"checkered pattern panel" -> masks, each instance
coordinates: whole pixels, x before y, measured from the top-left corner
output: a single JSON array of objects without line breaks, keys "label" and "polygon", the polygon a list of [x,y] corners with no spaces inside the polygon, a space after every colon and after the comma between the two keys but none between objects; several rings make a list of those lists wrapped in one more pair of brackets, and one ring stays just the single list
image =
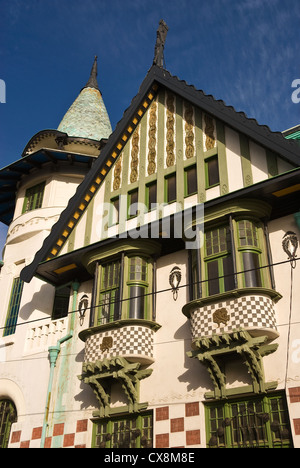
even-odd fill
[{"label": "checkered pattern panel", "polygon": [[201,448],[201,444],[205,443],[204,437],[201,441],[201,426],[203,427],[204,414],[202,405],[196,401],[197,402],[175,404],[168,406],[154,408],[154,448]]},{"label": "checkered pattern panel", "polygon": [[[213,304],[202,307],[191,313],[191,326],[193,339],[202,336],[208,336],[215,333],[221,334],[242,328],[268,328],[276,330],[276,324],[274,307],[273,302],[270,298],[263,296],[245,296],[220,303]],[[219,309],[226,309],[227,317],[223,323],[216,323],[214,320],[214,313]]]},{"label": "checkered pattern panel", "polygon": [[143,326],[126,326],[122,328],[110,330],[93,335],[87,339],[85,349],[85,362],[94,362],[105,358],[109,359],[113,357],[120,356],[124,357],[131,355],[146,357],[153,359],[153,348],[154,334],[153,330]]}]

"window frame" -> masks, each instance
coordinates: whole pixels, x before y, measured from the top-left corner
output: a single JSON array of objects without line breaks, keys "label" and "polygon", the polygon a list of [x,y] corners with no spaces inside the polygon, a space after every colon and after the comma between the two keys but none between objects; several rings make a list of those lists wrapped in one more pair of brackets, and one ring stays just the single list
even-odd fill
[{"label": "window frame", "polygon": [[[256,442],[257,448],[280,448],[284,445],[291,449],[293,444],[289,416],[285,394],[282,392],[271,394],[237,398],[205,404],[205,414],[206,438],[207,448],[248,448],[251,444],[251,440],[249,428],[255,429],[258,436],[264,435],[264,438]],[[271,424],[277,421],[285,429],[289,431],[289,437],[284,439],[287,442],[282,442],[276,436],[276,432]],[[256,413],[249,408],[252,404],[255,409],[260,405],[262,411],[256,411]],[[215,410],[218,413],[216,418],[211,418],[211,410]],[[235,405],[240,409],[235,415],[233,409]],[[247,408],[245,412],[239,411],[242,406]],[[248,433],[241,431],[237,431],[242,428],[246,428]],[[277,404],[277,409],[273,406],[275,401]],[[254,424],[254,420],[262,425]],[[212,424],[213,419],[217,422]],[[246,440],[247,433],[249,440]],[[253,425],[251,428],[251,421]]]},{"label": "window frame", "polygon": [[[155,210],[157,207],[157,180],[156,180],[146,184],[146,195],[145,199],[148,212]],[[150,188],[153,188],[151,187],[155,187],[155,201],[154,203],[150,203]]]},{"label": "window frame", "polygon": [[3,333],[3,337],[8,336],[15,334],[19,315],[20,306],[22,298],[24,283],[20,278],[21,277],[17,277],[13,279],[13,280],[8,308],[7,314],[6,316],[5,325]]},{"label": "window frame", "polygon": [[[118,429],[117,433],[120,434],[125,432],[122,428],[122,423],[125,428],[129,426],[131,430],[130,444],[132,448],[149,448],[153,446],[153,436],[154,428],[153,411],[146,411],[148,412],[136,414],[124,414],[123,416],[108,418],[102,420],[94,421],[92,439],[92,448],[104,448],[108,449],[117,448],[129,448],[125,447],[114,446],[114,435],[113,428]],[[105,431],[97,432],[97,429],[106,426]],[[142,436],[145,436],[147,445],[143,444]],[[144,426],[144,421],[148,421],[151,423]],[[98,437],[100,441],[96,441]]]},{"label": "window frame", "polygon": [[[264,287],[265,282],[265,276],[261,269],[256,270],[257,277],[256,278],[258,284],[253,285],[248,283],[254,282],[253,281],[251,277],[251,270],[247,273],[247,269],[248,269],[245,265],[245,258],[244,254],[252,254],[256,256],[258,263],[258,268],[262,268],[262,263],[263,251],[261,247],[262,239],[261,240],[260,230],[261,228],[257,222],[250,218],[244,217],[241,219],[237,219],[236,222],[237,248],[237,252],[242,273],[246,271],[246,273],[238,276],[242,276],[242,283],[243,287]],[[256,245],[251,244],[246,242],[243,246],[241,242],[240,229],[240,223],[251,223],[253,229],[254,226],[251,237],[256,239]],[[270,280],[266,281],[270,284]],[[246,226],[244,229],[246,230]]]},{"label": "window frame", "polygon": [[[44,196],[46,182],[44,181],[40,183],[26,189],[24,201],[22,210],[22,214],[24,214],[34,210],[42,208]],[[27,208],[28,202],[29,204],[29,208]]]},{"label": "window frame", "polygon": [[[119,309],[121,282],[121,258],[116,258],[105,262],[99,265],[98,268],[100,269],[98,277],[97,288],[95,321],[95,325],[102,325],[113,322],[119,319]],[[115,274],[115,268],[118,268],[117,282],[109,287],[104,288],[105,272],[105,268],[109,268],[113,264],[113,277]],[[106,318],[103,311],[108,304],[109,306],[109,313]],[[105,295],[109,296],[108,302],[103,301],[100,297]],[[110,299],[113,294],[113,301]],[[110,273],[108,270],[108,276]]]},{"label": "window frame", "polygon": [[[205,188],[208,189],[215,187],[220,185],[220,174],[219,161],[218,154],[217,154],[210,156],[205,159]],[[218,162],[217,163],[218,177],[217,176],[218,181],[213,183],[210,183],[210,171],[209,164],[214,161]]]},{"label": "window frame", "polygon": [[[206,283],[205,291],[207,297],[217,294],[219,294],[230,291],[235,289],[234,282],[234,260],[231,245],[228,244],[231,239],[230,234],[230,229],[229,225],[223,224],[222,225],[216,226],[206,231],[204,237],[204,268]],[[222,250],[218,252],[207,253],[207,234],[218,231],[218,235],[219,245],[220,245],[220,229],[226,229],[225,238],[226,245],[226,249]],[[209,266],[213,262],[217,262],[218,275],[214,281],[218,281],[218,292],[210,293],[210,282],[213,281],[209,279],[209,274],[208,270]],[[226,258],[231,259],[232,265],[232,275],[233,287],[228,289],[226,287],[226,279],[224,276],[224,259],[228,259]],[[213,250],[213,243],[211,246]],[[213,238],[210,240],[213,242]]]},{"label": "window frame", "polygon": [[[134,215],[131,212],[131,206],[137,204],[138,204],[139,196],[139,189],[137,188],[135,189],[134,189],[129,192],[128,191],[127,206],[127,220],[133,219],[137,217],[138,215],[138,206]],[[136,195],[137,200],[132,203],[132,195]]]},{"label": "window frame", "polygon": [[[127,291],[128,298],[127,317],[130,318],[135,318],[147,320],[149,319],[148,316],[149,307],[148,300],[148,293],[150,284],[149,283],[149,259],[142,255],[131,255],[127,257],[128,263],[126,279]],[[138,297],[130,297],[131,288],[138,287],[144,290],[144,294],[143,317],[131,317],[131,311],[132,303],[138,299]],[[132,267],[131,262],[134,259],[141,259],[142,263],[141,267],[143,268],[143,262],[145,262],[146,274],[145,280],[141,279],[133,278],[130,277],[132,272],[130,267]]]},{"label": "window frame", "polygon": [[[62,319],[68,316],[69,312],[70,299],[71,293],[71,282],[67,284],[63,285],[56,288],[55,291],[54,300],[52,310],[51,320],[53,321]],[[66,301],[65,307],[68,309],[67,310],[64,314],[60,316],[56,316],[54,312],[55,312],[56,301],[57,302],[59,298],[63,298],[62,297],[67,300]],[[66,299],[68,295],[60,295],[59,292],[67,288],[69,288],[69,292],[68,299]]]},{"label": "window frame", "polygon": [[[198,193],[198,189],[197,170],[197,166],[196,164],[192,164],[184,169],[184,196],[187,197],[194,195]],[[196,187],[194,191],[189,192],[189,184],[188,173],[192,171],[195,171],[194,177],[195,179],[195,183]]]},{"label": "window frame", "polygon": [[12,424],[17,421],[17,413],[16,408],[14,404],[10,399],[5,398],[0,400],[0,449],[8,448],[9,441],[11,430]]},{"label": "window frame", "polygon": [[[110,200],[109,219],[108,225],[111,227],[119,224],[120,220],[120,196],[116,196],[118,197],[115,197]],[[116,206],[117,203],[117,208]]]},{"label": "window frame", "polygon": [[[165,191],[164,198],[166,203],[168,204],[175,203],[177,200],[177,176],[176,172],[173,172],[172,174],[166,175],[164,181],[165,181],[165,185],[164,189]],[[173,178],[174,178],[174,182],[175,192],[174,197],[176,198],[169,199],[169,180]]]}]

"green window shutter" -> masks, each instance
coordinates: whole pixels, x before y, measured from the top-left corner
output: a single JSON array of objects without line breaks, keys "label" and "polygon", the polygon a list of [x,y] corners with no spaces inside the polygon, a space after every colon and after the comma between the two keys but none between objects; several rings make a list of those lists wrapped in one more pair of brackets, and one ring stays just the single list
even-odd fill
[{"label": "green window shutter", "polygon": [[22,213],[25,213],[42,207],[44,192],[45,186],[45,182],[43,182],[39,184],[26,190],[25,198]]},{"label": "green window shutter", "polygon": [[23,288],[24,282],[19,278],[15,278],[13,283],[10,300],[8,310],[3,336],[11,335],[15,333],[19,312],[20,304]]}]

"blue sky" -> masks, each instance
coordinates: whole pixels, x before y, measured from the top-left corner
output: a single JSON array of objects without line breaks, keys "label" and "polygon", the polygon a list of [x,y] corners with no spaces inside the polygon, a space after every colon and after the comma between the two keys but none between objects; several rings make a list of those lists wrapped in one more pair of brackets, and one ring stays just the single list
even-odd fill
[{"label": "blue sky", "polygon": [[[0,78],[6,83],[6,103],[0,103],[0,167],[11,163],[20,157],[25,145],[34,134],[43,129],[57,128],[64,114],[88,79],[94,56],[98,56],[99,71],[98,80],[113,128],[120,119],[133,98],[152,63],[157,28],[160,18],[164,19],[169,27],[165,50],[166,68],[173,74],[229,105],[277,131],[282,131],[300,123],[300,104],[293,103],[291,99],[293,80],[300,79],[299,34],[300,8],[299,0],[80,0],[0,0]],[[4,230],[0,226],[0,246]]]}]

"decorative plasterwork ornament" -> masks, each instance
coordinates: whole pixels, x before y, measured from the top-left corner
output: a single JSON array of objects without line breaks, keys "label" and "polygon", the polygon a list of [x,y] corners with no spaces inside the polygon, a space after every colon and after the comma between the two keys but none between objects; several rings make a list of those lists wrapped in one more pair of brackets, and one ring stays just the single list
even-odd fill
[{"label": "decorative plasterwork ornament", "polygon": [[282,243],[283,249],[286,253],[291,263],[293,270],[296,266],[296,259],[297,255],[296,254],[298,247],[298,240],[297,236],[294,232],[290,231],[289,231],[284,235]]},{"label": "decorative plasterwork ornament", "polygon": [[174,116],[175,110],[175,103],[174,105],[175,98],[173,94],[168,93],[166,101],[167,112],[166,129],[167,127],[166,142],[167,140],[166,149],[167,154],[166,163],[167,167],[172,167],[175,163],[175,114]]},{"label": "decorative plasterwork ornament", "polygon": [[157,127],[156,123],[157,119],[157,104],[154,100],[152,104],[151,104],[149,120],[149,124],[148,137],[149,137],[148,144],[148,167],[147,169],[148,175],[153,175],[156,171],[156,137]]},{"label": "decorative plasterwork ornament", "polygon": [[184,117],[186,122],[185,125],[185,130],[186,134],[185,139],[185,153],[186,159],[189,159],[193,157],[195,153],[194,140],[194,132],[193,111],[193,107],[189,104],[191,103],[186,102],[185,105],[185,110]]},{"label": "decorative plasterwork ornament", "polygon": [[88,297],[86,294],[82,296],[79,302],[78,310],[79,312],[80,321],[80,325],[82,325],[84,320],[86,311],[88,307]]},{"label": "decorative plasterwork ornament", "polygon": [[209,150],[214,148],[215,147],[215,143],[214,126],[214,121],[212,117],[206,114],[204,117],[205,125],[205,144],[206,150]]},{"label": "decorative plasterwork ornament", "polygon": [[178,293],[179,287],[181,280],[182,276],[180,268],[176,266],[172,269],[170,274],[169,277],[169,282],[172,288],[173,296],[174,301],[176,301],[178,297]]},{"label": "decorative plasterwork ornament", "polygon": [[248,386],[238,388],[240,392],[244,392],[265,393],[276,388],[277,382],[266,383],[264,380],[263,363],[263,357],[275,352],[278,348],[278,344],[266,344],[270,341],[267,336],[253,337],[245,330],[242,329],[235,332],[200,338],[194,343],[195,350],[187,353],[189,357],[198,359],[207,369],[214,386],[214,391],[205,395],[205,398],[225,398],[230,395],[231,389],[226,389],[226,375],[224,371],[224,364],[227,358],[232,359],[232,354],[235,353],[241,356],[243,362],[247,368],[252,380],[252,385],[250,390]]},{"label": "decorative plasterwork ornament", "polygon": [[135,183],[138,179],[138,170],[139,142],[139,127],[137,127],[132,137],[131,158],[131,166],[130,183]]},{"label": "decorative plasterwork ornament", "polygon": [[131,363],[124,358],[120,357],[111,359],[104,359],[101,361],[84,363],[82,369],[82,375],[78,376],[79,379],[91,387],[99,403],[100,407],[97,416],[104,417],[109,417],[111,412],[110,401],[111,385],[116,381],[120,382],[123,390],[128,399],[128,409],[130,413],[138,412],[140,408],[145,406],[139,403],[139,386],[141,380],[151,375],[153,369],[141,369],[141,363]]},{"label": "decorative plasterwork ornament", "polygon": [[113,190],[117,190],[120,188],[121,184],[121,180],[122,162],[122,156],[121,154],[115,166],[114,173]]}]

